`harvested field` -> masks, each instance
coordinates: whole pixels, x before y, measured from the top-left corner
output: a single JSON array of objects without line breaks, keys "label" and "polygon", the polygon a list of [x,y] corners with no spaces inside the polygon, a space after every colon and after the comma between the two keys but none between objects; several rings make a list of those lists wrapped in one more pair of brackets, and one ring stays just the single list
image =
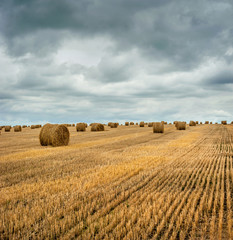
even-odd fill
[{"label": "harvested field", "polygon": [[48,146],[44,147],[40,146],[38,135],[41,129],[22,128],[22,132],[2,132],[0,142],[0,239],[145,239],[233,239],[233,125],[216,125],[204,124],[193,127],[187,126],[186,131],[177,131],[174,125],[164,125],[164,134],[154,134],[152,128],[135,126],[128,127],[108,128],[101,132],[91,132],[91,126],[87,127],[86,132],[76,132],[75,128],[69,127],[70,135],[69,145],[55,148]]}]

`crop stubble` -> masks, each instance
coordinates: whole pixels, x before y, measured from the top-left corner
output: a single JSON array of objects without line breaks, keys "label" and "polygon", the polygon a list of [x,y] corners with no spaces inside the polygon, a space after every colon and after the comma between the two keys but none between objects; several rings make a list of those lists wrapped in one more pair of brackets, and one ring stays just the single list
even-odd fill
[{"label": "crop stubble", "polygon": [[[11,133],[3,133],[1,137],[5,141],[5,145],[1,141],[1,147],[8,150],[1,149],[0,162],[0,238],[57,238],[70,239],[74,238],[83,239],[139,239],[232,239],[233,235],[232,215],[233,201],[233,157],[232,143],[233,137],[233,127],[220,125],[205,125],[195,127],[187,127],[187,131],[176,131],[174,126],[165,126],[165,134],[153,134],[151,128],[127,127],[123,126],[100,133],[92,133],[89,128],[85,133],[76,133],[74,128],[69,128],[71,133],[71,142],[69,146],[56,148],[38,146],[36,130],[28,129],[8,141]],[[27,142],[29,138],[33,140],[27,148]]]}]

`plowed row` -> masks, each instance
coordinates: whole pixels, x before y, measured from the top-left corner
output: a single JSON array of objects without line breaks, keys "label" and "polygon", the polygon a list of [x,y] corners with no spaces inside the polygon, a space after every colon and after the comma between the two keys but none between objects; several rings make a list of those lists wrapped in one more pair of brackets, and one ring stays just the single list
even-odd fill
[{"label": "plowed row", "polygon": [[[13,239],[53,239],[57,238],[66,239],[215,239],[233,239],[233,145],[233,127],[220,125],[202,125],[204,126],[189,127],[184,131],[177,131],[174,126],[166,126],[164,134],[153,134],[151,128],[127,127],[122,126],[116,129],[109,129],[103,133],[76,133],[74,129],[70,128],[72,140],[69,146],[56,148],[49,147],[43,148],[38,145],[38,130],[27,129],[18,135],[11,133],[2,134],[0,146],[0,239]],[[27,149],[26,145],[29,138],[33,140]]]}]

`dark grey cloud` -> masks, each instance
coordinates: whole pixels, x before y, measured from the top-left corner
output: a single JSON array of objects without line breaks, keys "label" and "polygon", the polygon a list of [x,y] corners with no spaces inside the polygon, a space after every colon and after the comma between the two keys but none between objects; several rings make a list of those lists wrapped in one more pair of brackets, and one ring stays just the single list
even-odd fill
[{"label": "dark grey cloud", "polygon": [[174,120],[179,119],[186,120],[195,119],[204,121],[206,117],[218,122],[223,117],[230,120],[233,116],[232,109],[233,73],[231,69],[233,61],[233,4],[231,0],[218,1],[216,0],[198,1],[138,0],[71,0],[67,1],[59,0],[2,0],[0,4],[0,64],[3,70],[0,74],[1,89],[0,94],[0,109],[2,114],[0,123],[35,122],[39,120],[43,122],[62,122],[85,121],[89,122],[115,120]]}]

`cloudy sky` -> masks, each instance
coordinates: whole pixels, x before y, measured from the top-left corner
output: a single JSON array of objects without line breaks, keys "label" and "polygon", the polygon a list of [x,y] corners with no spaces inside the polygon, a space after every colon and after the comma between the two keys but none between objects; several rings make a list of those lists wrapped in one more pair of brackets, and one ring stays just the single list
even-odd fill
[{"label": "cloudy sky", "polygon": [[55,0],[0,0],[0,9],[0,125],[11,124],[27,124],[51,122],[56,123],[94,122],[117,121],[122,122],[126,120],[141,121],[208,120],[212,121],[233,120],[233,0],[198,0],[194,1],[180,0],[173,1],[165,0]]}]

